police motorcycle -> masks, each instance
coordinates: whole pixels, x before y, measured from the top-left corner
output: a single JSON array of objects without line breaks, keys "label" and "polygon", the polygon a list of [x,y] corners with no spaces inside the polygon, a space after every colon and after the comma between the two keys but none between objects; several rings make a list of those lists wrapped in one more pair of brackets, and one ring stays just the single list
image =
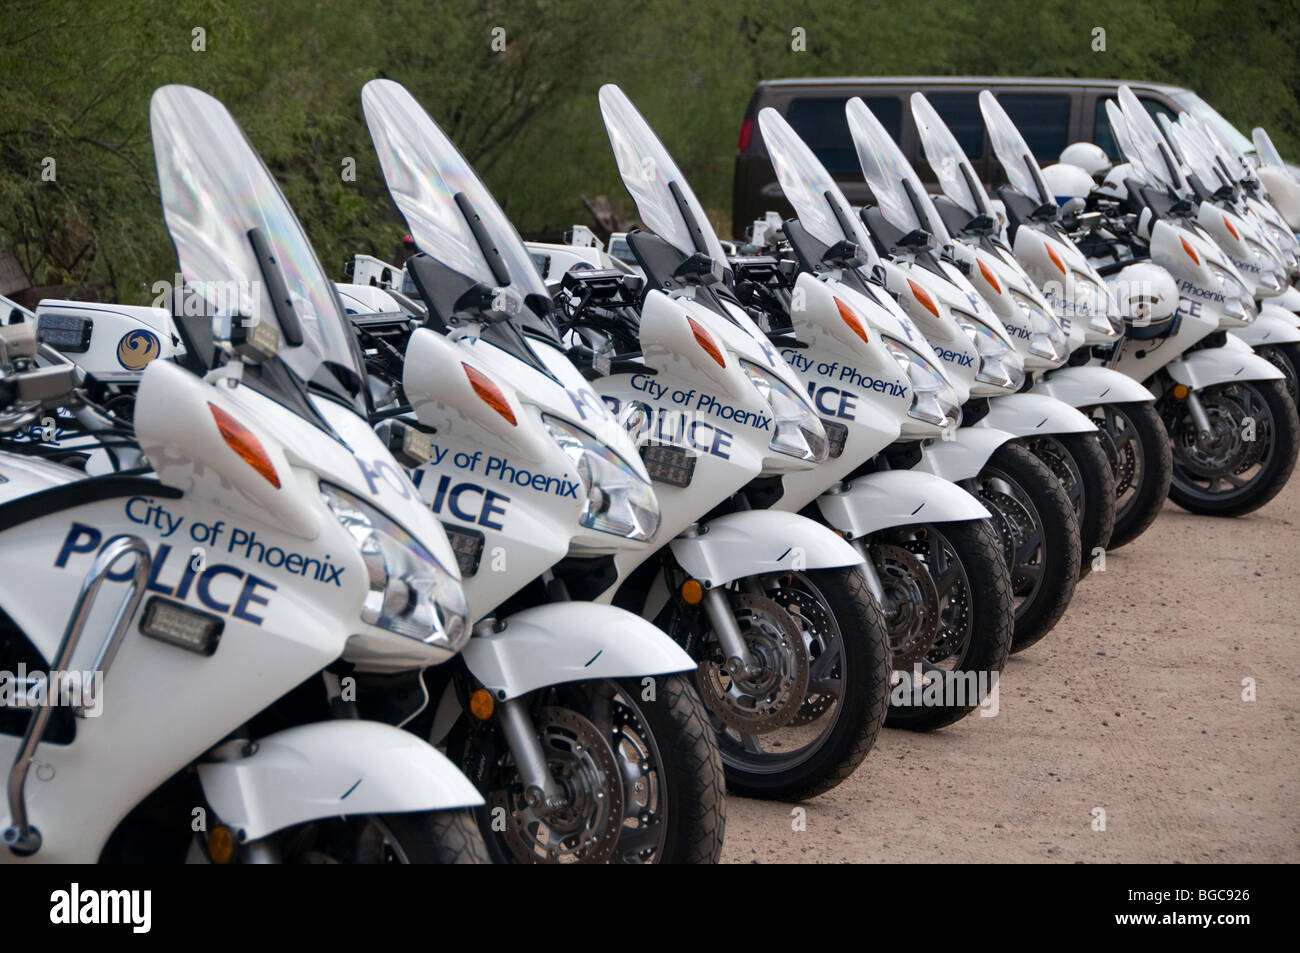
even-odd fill
[{"label": "police motorcycle", "polygon": [[[486,852],[468,810],[483,802],[473,784],[434,746],[392,725],[360,718],[340,688],[353,673],[400,673],[450,661],[470,637],[466,607],[449,541],[365,418],[364,370],[331,289],[296,218],[228,112],[213,98],[186,86],[166,86],[153,93],[150,116],[163,210],[193,307],[177,319],[188,366],[155,359],[142,369],[131,421],[95,402],[80,370],[37,342],[32,321],[4,326],[0,466],[0,670],[0,756],[9,766],[0,823],[0,857],[7,863],[190,860],[198,862],[486,862]],[[61,407],[74,408],[85,432],[138,445],[145,465],[96,477],[27,453],[18,435]]]},{"label": "police motorcycle", "polygon": [[1079,246],[1107,272],[1119,272],[1133,262],[1147,261],[1164,271],[1163,280],[1137,282],[1124,293],[1157,301],[1143,323],[1134,322],[1110,354],[1099,355],[1107,365],[1140,381],[1157,395],[1157,406],[1172,444],[1173,470],[1170,498],[1189,511],[1209,515],[1237,515],[1257,509],[1279,492],[1293,470],[1300,435],[1295,406],[1286,392],[1282,373],[1232,333],[1255,320],[1256,310],[1251,291],[1211,235],[1197,224],[1194,205],[1179,196],[1181,173],[1168,147],[1139,101],[1124,86],[1119,104],[1107,102],[1108,116],[1125,160],[1123,200],[1108,198],[1109,186],[1098,187],[1087,214],[1078,217]]},{"label": "police motorcycle", "polygon": [[1256,174],[1260,184],[1293,236],[1300,231],[1300,178],[1283,160],[1267,131],[1261,127],[1252,129],[1252,140],[1255,146],[1258,163]]},{"label": "police motorcycle", "polygon": [[[995,336],[996,350],[978,329],[974,341],[951,310],[955,303],[943,296],[954,286],[941,275],[922,275],[920,266],[911,272],[876,257],[866,218],[855,217],[827,171],[778,112],[760,112],[759,123],[786,196],[797,212],[800,221],[784,229],[796,254],[800,269],[862,284],[872,277],[896,297],[911,321],[905,328],[921,330],[920,340],[908,345],[927,344],[944,363],[946,376],[956,390],[964,424],[939,439],[914,440],[892,457],[895,468],[919,469],[960,484],[979,499],[991,512],[1011,575],[1016,617],[1012,651],[1028,646],[1046,634],[1063,613],[1077,581],[1079,568],[1078,524],[1066,492],[1051,471],[1008,431],[993,428],[983,419],[988,409],[980,399],[970,403],[971,390],[988,387],[975,376],[1019,367],[1019,354],[991,325],[979,324]],[[978,311],[987,317],[987,309],[962,295],[959,306],[963,314]],[[983,340],[984,356],[976,347]]]},{"label": "police motorcycle", "polygon": [[758,797],[805,798],[824,792],[849,776],[873,745],[887,707],[890,671],[887,632],[860,553],[835,533],[805,516],[764,507],[785,473],[814,469],[828,460],[828,434],[793,372],[721,283],[727,259],[701,207],[663,146],[618,87],[605,85],[598,101],[620,174],[648,230],[630,232],[625,239],[638,267],[618,267],[604,254],[562,270],[555,292],[570,354],[601,398],[637,440],[660,499],[664,520],[648,552],[622,552],[598,572],[582,565],[564,566],[566,583],[587,597],[620,605],[656,621],[689,651],[697,664],[697,682],[717,733],[730,791]]},{"label": "police motorcycle", "polygon": [[[926,156],[943,192],[931,201],[948,233],[957,239],[954,253],[968,262],[968,278],[1011,332],[1032,379],[1031,393],[1049,395],[1078,409],[1094,421],[1115,479],[1115,516],[1107,548],[1112,550],[1132,541],[1154,521],[1168,492],[1172,466],[1166,433],[1154,407],[1154,396],[1134,380],[1107,368],[1086,364],[1092,342],[1107,340],[1111,330],[1108,318],[1091,315],[1078,321],[1044,297],[1003,237],[988,195],[957,140],[922,93],[913,93],[910,104]],[[1064,262],[1070,252],[1045,229],[1020,238],[1022,254],[1051,250],[1047,258],[1057,278],[1062,277],[1054,261]],[[1083,573],[1089,571],[1096,555],[1086,539],[1097,534],[1083,528]]]},{"label": "police motorcycle", "polygon": [[[848,122],[862,169],[878,205],[867,211],[873,237],[892,243],[891,257],[932,282],[933,271],[916,267],[916,257],[927,235],[929,248],[922,252],[922,261],[937,262],[945,280],[937,290],[978,346],[986,384],[996,377],[1004,389],[1000,394],[990,390],[988,424],[1016,434],[1058,477],[1070,498],[1080,529],[1080,573],[1085,574],[1108,546],[1115,520],[1116,480],[1096,426],[1086,416],[1064,402],[1043,394],[1024,393],[1032,386],[1031,369],[1041,367],[1041,359],[1020,343],[1033,337],[1033,322],[1008,293],[1005,299],[984,276],[993,274],[987,262],[982,273],[974,256],[954,242],[911,165],[885,129],[861,99],[855,97],[846,104]],[[989,367],[1003,362],[998,355],[1011,341],[1021,366],[1006,365],[1006,382]],[[954,291],[966,296],[965,309]],[[1000,341],[995,334],[999,329],[1005,333]],[[1019,392],[1005,393],[1010,384]],[[1044,313],[1040,327],[1050,322]],[[985,286],[977,290],[976,279]]]},{"label": "police motorcycle", "polygon": [[[419,448],[405,456],[421,498],[446,527],[461,564],[474,632],[450,678],[431,688],[424,713],[410,726],[446,748],[486,796],[479,824],[494,860],[514,862],[717,862],[725,825],[724,780],[716,743],[691,678],[697,664],[661,630],[627,610],[593,602],[565,581],[557,563],[596,573],[624,549],[643,549],[660,525],[660,505],[635,445],[566,356],[553,321],[551,300],[519,237],[474,170],[405,88],[389,80],[374,80],[362,89],[363,111],[389,191],[419,251],[406,265],[421,313],[354,314],[353,323],[370,372],[378,429],[390,445]],[[349,299],[373,298],[377,289],[344,286]]]}]

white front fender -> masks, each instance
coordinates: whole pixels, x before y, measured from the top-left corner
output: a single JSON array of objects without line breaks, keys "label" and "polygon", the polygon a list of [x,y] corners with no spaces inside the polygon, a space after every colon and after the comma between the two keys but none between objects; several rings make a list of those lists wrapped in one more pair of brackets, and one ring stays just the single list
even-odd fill
[{"label": "white front fender", "polygon": [[1196,350],[1169,363],[1165,368],[1173,380],[1194,390],[1199,390],[1212,385],[1242,380],[1281,380],[1284,376],[1280,370],[1267,360],[1248,351],[1229,346]]},{"label": "white front fender", "polygon": [[297,726],[259,740],[253,754],[233,760],[203,763],[197,768],[204,795],[220,821],[239,833],[243,840],[258,840],[285,827],[327,817],[441,810],[481,806],[483,799],[471,781],[441,752],[415,735],[384,723],[360,720],[336,720]]},{"label": "white front fender", "polygon": [[1258,317],[1251,324],[1233,331],[1233,335],[1252,347],[1300,342],[1300,330],[1292,313],[1272,304],[1264,304],[1260,309]]},{"label": "white front fender", "polygon": [[1094,366],[1062,367],[1039,376],[1031,389],[1031,393],[1049,396],[1076,408],[1096,406],[1102,404],[1153,402],[1156,397],[1139,382],[1124,374],[1109,368]]},{"label": "white front fender", "polygon": [[888,527],[990,518],[990,513],[977,499],[960,486],[932,474],[910,470],[884,470],[854,478],[846,491],[823,494],[816,502],[828,525],[857,538]]},{"label": "white front fender", "polygon": [[1086,416],[1072,406],[1055,398],[1035,393],[1017,393],[993,398],[989,403],[990,411],[973,427],[1005,431],[1020,437],[1088,432],[1096,430],[1095,424]]},{"label": "white front fender", "polygon": [[544,687],[582,680],[649,676],[692,670],[698,667],[688,654],[658,627],[630,612],[610,605],[575,601],[548,604],[520,611],[501,621],[498,631],[472,637],[461,654],[468,669],[498,700],[508,700]]},{"label": "white front fender", "polygon": [[935,440],[923,445],[921,459],[912,470],[930,473],[954,483],[976,477],[1001,445],[1015,438],[1015,434],[990,428],[960,427],[953,431],[950,439]]},{"label": "white front fender", "polygon": [[673,555],[683,570],[709,587],[721,586],[741,577],[792,570],[836,567],[862,564],[862,556],[831,529],[803,516],[774,510],[747,510],[721,516],[702,525],[699,535],[676,537],[670,544]]}]

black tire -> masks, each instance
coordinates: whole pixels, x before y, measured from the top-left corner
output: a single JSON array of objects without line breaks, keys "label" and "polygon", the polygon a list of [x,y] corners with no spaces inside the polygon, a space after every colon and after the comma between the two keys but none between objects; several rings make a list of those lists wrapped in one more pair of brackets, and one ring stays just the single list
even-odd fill
[{"label": "black tire", "polygon": [[[639,720],[652,739],[655,778],[642,774],[655,799],[653,824],[662,825],[661,840],[650,848],[623,838],[636,838],[637,831],[622,825],[610,862],[716,863],[720,857],[726,821],[725,777],[713,730],[704,707],[688,675],[674,674],[654,677],[652,699],[644,700],[648,679],[622,679],[569,683],[542,690],[532,699],[534,712],[541,706],[559,708],[603,724],[593,713],[602,708],[602,699],[615,697],[628,717],[616,719],[605,739],[615,751],[640,729]],[[472,727],[463,716],[449,739],[449,754],[481,790],[487,803],[475,812],[489,855],[494,863],[540,862],[536,855],[521,856],[504,830],[494,830],[494,800],[499,807],[513,781],[496,770],[500,759],[509,757],[497,720]],[[624,811],[634,797],[622,776]]]},{"label": "black tire", "polygon": [[[1173,444],[1174,471],[1169,496],[1178,505],[1196,514],[1225,517],[1238,516],[1258,510],[1278,494],[1288,481],[1294,469],[1300,444],[1300,415],[1281,380],[1254,380],[1215,385],[1206,388],[1198,394],[1205,405],[1224,397],[1257,421],[1256,430],[1260,459],[1254,463],[1260,468],[1240,486],[1222,493],[1200,487],[1189,467],[1193,463],[1194,430],[1183,402],[1168,394],[1161,399],[1161,410]],[[1233,479],[1241,480],[1240,473],[1254,466],[1234,472]],[[1267,419],[1258,419],[1259,411],[1267,411]]]},{"label": "black tire", "polygon": [[[938,534],[939,541],[946,541],[959,564],[951,570],[961,573],[961,580],[970,601],[965,643],[956,651],[932,650],[921,664],[924,670],[938,669],[952,674],[951,678],[986,677],[989,690],[995,685],[1009,657],[1014,629],[1014,606],[1009,573],[996,532],[988,519],[925,526],[927,534]],[[955,723],[976,709],[984,700],[984,692],[966,704],[920,705],[906,703],[911,694],[912,672],[905,672],[901,688],[892,692],[886,722],[887,727],[915,730],[933,730]],[[885,531],[894,540],[897,532]],[[944,668],[951,661],[952,668]]]},{"label": "black tire", "polygon": [[[810,570],[789,575],[806,577],[822,594],[837,624],[842,645],[844,670],[840,674],[841,691],[833,723],[811,752],[783,768],[780,758],[760,771],[739,763],[728,735],[720,739],[729,792],[749,797],[784,800],[803,800],[827,792],[850,776],[873,747],[887,712],[892,661],[884,619],[860,566]],[[808,697],[813,695],[813,683],[810,679]]]},{"label": "black tire", "polygon": [[[1018,559],[1010,564],[1012,592],[1016,602],[1012,654],[1022,651],[1045,637],[1064,613],[1073,595],[1079,574],[1079,527],[1071,502],[1054,474],[1022,444],[1010,441],[997,449],[973,483],[972,490],[992,511],[1004,554],[1015,553]],[[1013,493],[1009,496],[998,488],[1004,483]],[[1022,520],[1029,520],[1031,525],[1019,525]]]},{"label": "black tire", "polygon": [[325,819],[289,828],[274,836],[284,852],[285,863],[339,862],[344,863],[477,864],[488,864],[492,862],[471,810],[462,809]]},{"label": "black tire", "polygon": [[1300,343],[1289,343],[1277,345],[1260,346],[1254,348],[1255,353],[1274,364],[1285,376],[1284,385],[1293,402],[1300,406]]},{"label": "black tire", "polygon": [[[1095,432],[1053,435],[1029,441],[1030,448],[1061,479],[1075,509],[1080,532],[1080,578],[1087,576],[1091,569],[1093,558],[1099,550],[1104,553],[1109,544],[1114,527],[1116,494],[1114,474],[1099,435]],[[1069,462],[1059,459],[1062,453],[1068,456]]]},{"label": "black tire", "polygon": [[1108,549],[1113,551],[1135,540],[1155,521],[1168,495],[1172,472],[1172,459],[1168,435],[1153,402],[1102,405],[1082,410],[1096,422],[1115,468],[1117,503],[1115,522]]}]

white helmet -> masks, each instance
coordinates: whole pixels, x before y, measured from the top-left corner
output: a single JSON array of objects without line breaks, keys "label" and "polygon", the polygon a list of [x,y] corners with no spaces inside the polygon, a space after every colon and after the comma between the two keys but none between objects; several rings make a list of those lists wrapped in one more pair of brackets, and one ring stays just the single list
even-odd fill
[{"label": "white helmet", "polygon": [[1176,314],[1180,298],[1178,287],[1170,273],[1160,266],[1147,262],[1129,265],[1107,280],[1107,285],[1120,307],[1121,315],[1128,324],[1134,337],[1144,337],[1166,330]]},{"label": "white helmet", "polygon": [[1042,170],[1043,179],[1049,190],[1066,213],[1079,210],[1085,206],[1087,198],[1095,184],[1090,175],[1077,166],[1063,163],[1057,163]]},{"label": "white helmet", "polygon": [[1100,195],[1119,200],[1127,199],[1128,193],[1125,180],[1133,175],[1132,166],[1128,163],[1121,163],[1111,168],[1102,183],[1096,187],[1096,192]]},{"label": "white helmet", "polygon": [[1111,166],[1111,161],[1103,149],[1091,142],[1075,142],[1066,147],[1060,155],[1059,162],[1079,167],[1095,179],[1098,175],[1103,174]]}]

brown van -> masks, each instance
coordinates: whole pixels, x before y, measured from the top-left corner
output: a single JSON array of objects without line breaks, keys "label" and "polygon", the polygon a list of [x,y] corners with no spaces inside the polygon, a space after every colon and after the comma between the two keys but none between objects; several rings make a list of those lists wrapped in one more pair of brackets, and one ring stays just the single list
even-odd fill
[{"label": "brown van", "polygon": [[1153,114],[1167,113],[1174,120],[1183,109],[1206,118],[1249,153],[1254,146],[1192,91],[1176,86],[1128,80],[1000,77],[916,77],[820,78],[786,79],[760,82],[749,102],[740,131],[733,186],[733,236],[744,237],[755,219],[772,209],[787,218],[793,211],[782,194],[758,128],[757,115],[763,107],[775,108],[811,147],[854,204],[862,204],[868,195],[845,119],[845,101],[859,95],[894,137],[928,187],[935,184],[912,118],[909,99],[915,90],[924,93],[958,139],[987,185],[996,186],[1004,181],[991,149],[978,106],[978,92],[990,88],[1016,125],[1041,164],[1055,163],[1061,151],[1071,142],[1093,141],[1115,159],[1118,154],[1102,103],[1116,97],[1119,85],[1127,83]]}]

